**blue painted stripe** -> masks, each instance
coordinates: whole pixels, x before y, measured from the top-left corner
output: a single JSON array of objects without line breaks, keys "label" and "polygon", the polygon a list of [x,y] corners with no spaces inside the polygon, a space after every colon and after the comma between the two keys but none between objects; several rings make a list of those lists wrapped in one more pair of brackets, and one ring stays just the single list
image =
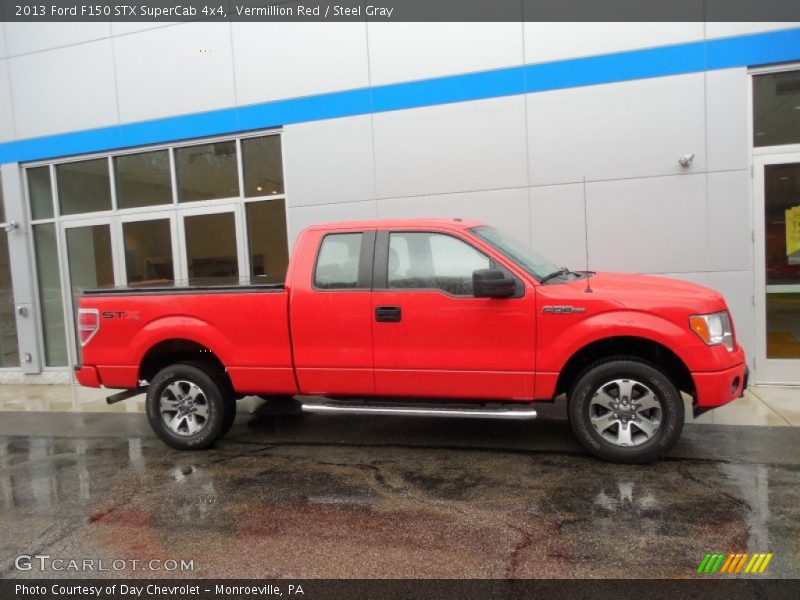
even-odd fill
[{"label": "blue painted stripe", "polygon": [[520,66],[481,72],[443,77],[426,80],[372,87],[373,111],[380,112],[403,109],[521,94],[525,92],[525,78],[524,67]]},{"label": "blue painted stripe", "polygon": [[707,62],[709,70],[721,69],[742,66],[755,66],[783,62],[794,61],[800,59],[800,29],[791,29],[762,34],[712,40],[707,41]]},{"label": "blue painted stripe", "polygon": [[800,60],[800,28],[702,41],[535,64],[329,93],[193,114],[9,142],[0,144],[0,163],[35,160],[232,133],[319,120],[537,92],[729,68],[752,66]]},{"label": "blue painted stripe", "polygon": [[526,88],[528,93],[592,85],[698,72],[705,70],[705,41],[697,42],[574,59],[526,66],[528,84]]}]

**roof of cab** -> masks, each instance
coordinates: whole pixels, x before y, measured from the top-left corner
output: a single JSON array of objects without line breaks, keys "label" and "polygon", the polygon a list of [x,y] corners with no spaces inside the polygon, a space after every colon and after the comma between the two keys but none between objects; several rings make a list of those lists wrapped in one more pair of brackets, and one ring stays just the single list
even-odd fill
[{"label": "roof of cab", "polygon": [[350,221],[315,224],[305,229],[312,230],[325,230],[380,229],[379,230],[428,227],[439,229],[461,230],[483,225],[480,221],[456,218],[416,218],[414,219],[385,219]]}]

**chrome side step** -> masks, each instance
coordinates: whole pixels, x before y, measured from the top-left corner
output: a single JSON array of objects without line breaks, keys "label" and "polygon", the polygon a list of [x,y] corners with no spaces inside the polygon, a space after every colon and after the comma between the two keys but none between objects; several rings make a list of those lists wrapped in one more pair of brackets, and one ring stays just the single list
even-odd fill
[{"label": "chrome side step", "polygon": [[496,409],[490,408],[471,409],[463,408],[404,406],[383,406],[366,404],[362,405],[327,403],[321,404],[303,404],[301,408],[303,412],[319,414],[373,414],[407,416],[472,418],[484,419],[531,420],[537,418],[537,411],[527,408],[500,408]]}]

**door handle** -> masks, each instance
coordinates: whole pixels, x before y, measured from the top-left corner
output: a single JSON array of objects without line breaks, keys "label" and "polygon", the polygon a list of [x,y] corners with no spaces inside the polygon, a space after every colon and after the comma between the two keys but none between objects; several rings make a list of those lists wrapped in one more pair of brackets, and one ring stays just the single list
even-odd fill
[{"label": "door handle", "polygon": [[375,317],[377,322],[397,322],[401,321],[401,308],[398,306],[378,306],[375,310]]}]

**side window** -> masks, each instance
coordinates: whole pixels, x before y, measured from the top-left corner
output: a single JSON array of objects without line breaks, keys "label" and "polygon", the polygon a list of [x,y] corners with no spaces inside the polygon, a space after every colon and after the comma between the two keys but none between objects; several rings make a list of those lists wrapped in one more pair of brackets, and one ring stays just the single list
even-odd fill
[{"label": "side window", "polygon": [[358,287],[359,260],[363,233],[347,233],[345,234],[329,234],[324,237],[318,256],[315,270],[314,285],[320,289],[352,289]]},{"label": "side window", "polygon": [[430,233],[398,233],[390,233],[388,267],[388,287],[395,289],[438,289],[453,295],[472,296],[472,275],[474,270],[491,268],[490,259],[466,243],[449,235]]}]

